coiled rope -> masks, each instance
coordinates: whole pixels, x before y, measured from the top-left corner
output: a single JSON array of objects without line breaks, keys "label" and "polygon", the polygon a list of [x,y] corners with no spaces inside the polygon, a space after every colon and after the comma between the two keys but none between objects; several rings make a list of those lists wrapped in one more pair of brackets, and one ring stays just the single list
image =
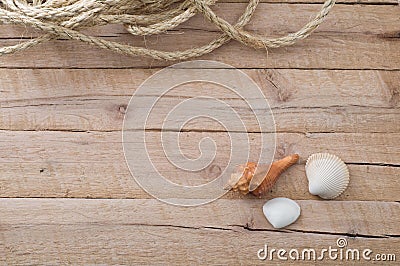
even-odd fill
[{"label": "coiled rope", "polygon": [[[80,0],[0,0],[0,24],[16,24],[29,26],[44,32],[42,36],[14,45],[0,48],[0,55],[11,54],[54,39],[61,38],[76,40],[120,53],[133,56],[147,56],[155,59],[172,60],[182,60],[199,56],[209,53],[233,39],[250,47],[266,49],[292,45],[298,41],[307,37],[321,24],[335,3],[335,0],[326,0],[318,14],[308,23],[298,31],[279,38],[268,38],[242,29],[250,20],[259,3],[259,0],[250,0],[237,22],[233,25],[215,14],[210,7],[219,0]],[[180,51],[164,51],[128,45],[85,34],[79,30],[91,27],[109,24],[123,24],[128,32],[137,36],[142,36],[159,34],[175,28],[198,13],[202,14],[205,18],[216,26],[222,33],[219,37],[202,46]]]}]

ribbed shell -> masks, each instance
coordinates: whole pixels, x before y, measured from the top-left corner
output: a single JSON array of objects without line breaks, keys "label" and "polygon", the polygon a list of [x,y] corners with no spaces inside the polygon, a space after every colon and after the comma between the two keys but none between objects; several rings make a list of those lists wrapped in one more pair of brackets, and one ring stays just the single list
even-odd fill
[{"label": "ribbed shell", "polygon": [[347,187],[349,182],[349,172],[347,166],[338,156],[327,153],[317,153],[310,156],[307,161],[305,168],[306,168],[306,173],[309,183],[309,190],[311,194],[320,196],[321,198],[328,199],[332,199],[337,197],[342,194]]}]

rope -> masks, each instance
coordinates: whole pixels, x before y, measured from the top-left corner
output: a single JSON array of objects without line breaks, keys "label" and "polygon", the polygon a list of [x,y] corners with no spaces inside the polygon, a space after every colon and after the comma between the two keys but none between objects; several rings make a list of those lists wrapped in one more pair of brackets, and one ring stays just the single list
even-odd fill
[{"label": "rope", "polygon": [[[266,49],[292,45],[298,41],[307,37],[321,24],[335,3],[335,0],[326,0],[318,14],[308,23],[298,31],[279,38],[270,38],[249,32],[243,29],[250,20],[259,4],[259,0],[249,0],[248,4],[243,13],[234,25],[219,17],[211,8],[218,0],[84,0],[0,0],[0,24],[12,24],[29,26],[44,32],[42,36],[12,46],[0,47],[0,55],[11,54],[57,38],[63,38],[77,40],[106,49],[131,56],[146,56],[161,60],[182,60],[200,56],[209,53],[225,44],[231,40],[235,40],[251,47]],[[201,14],[221,31],[222,35],[203,46],[180,51],[163,51],[123,44],[84,34],[81,30],[90,27],[111,24],[122,24],[131,35],[142,36],[160,34],[177,27],[197,14]]]}]

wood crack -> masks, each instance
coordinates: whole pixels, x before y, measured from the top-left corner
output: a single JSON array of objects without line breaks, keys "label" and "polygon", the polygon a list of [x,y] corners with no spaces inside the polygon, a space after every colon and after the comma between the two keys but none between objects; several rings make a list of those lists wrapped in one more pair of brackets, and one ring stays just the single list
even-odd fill
[{"label": "wood crack", "polygon": [[[85,105],[85,102],[91,102],[104,101],[108,100],[107,97],[130,97],[133,95],[93,95],[93,97],[97,96],[100,98],[84,98],[81,96],[65,96],[44,98],[24,99],[0,101],[3,106],[0,105],[0,108],[18,108],[31,107],[54,106],[62,106]],[[394,110],[400,110],[396,105],[386,106],[365,105],[359,104],[348,104],[344,105],[336,104],[331,105],[321,106],[276,106],[269,108],[272,110],[311,110],[315,109],[322,110],[330,110],[333,108],[348,108],[352,107],[359,108],[364,108]],[[56,103],[43,103],[16,105],[12,105],[4,106],[4,104],[10,103],[14,103],[23,102],[29,100],[41,101],[56,100],[61,100],[66,102]],[[192,97],[188,96],[172,95],[166,95],[161,98],[172,99],[191,99]],[[242,101],[242,99],[230,97],[218,97],[218,99],[223,100]],[[141,97],[145,98],[154,97],[160,97],[156,95],[138,95],[135,97]],[[399,92],[393,91],[393,97],[399,97]],[[281,88],[275,87],[278,93],[281,93]],[[281,99],[282,101],[286,101],[285,99]],[[208,99],[203,100],[208,102]]]},{"label": "wood crack", "polygon": [[362,163],[354,162],[346,162],[346,164],[350,165],[354,165],[369,166],[373,166],[390,167],[396,168],[400,167],[400,164],[396,164],[382,163],[370,163],[360,162]]},{"label": "wood crack", "polygon": [[[307,132],[292,130],[281,130],[277,129],[276,131],[232,131],[234,130],[228,131],[216,129],[184,129],[178,130],[170,129],[146,128],[145,131],[147,132],[160,133],[162,132],[179,133],[233,133],[264,134],[294,134],[303,135],[309,137],[314,134],[356,134],[360,132],[344,131],[337,130],[327,131],[307,131]],[[109,133],[122,132],[122,125],[120,129],[103,129],[90,129],[88,130],[76,128],[77,129],[45,129],[47,128],[39,129],[18,129],[0,128],[0,131],[7,132],[44,132],[49,133],[53,132],[74,133]],[[371,130],[373,131],[364,132],[362,133],[373,134],[379,134],[398,133],[398,131],[388,131],[384,132]],[[125,129],[126,132],[142,132],[144,129]]]},{"label": "wood crack", "polygon": [[235,227],[239,227],[249,231],[268,232],[290,233],[301,233],[312,234],[325,235],[344,236],[354,238],[370,238],[377,239],[392,238],[396,238],[400,236],[394,235],[372,235],[353,233],[345,233],[337,232],[339,233],[334,232],[320,231],[305,230],[295,229],[272,229],[256,228],[252,228],[247,225],[229,225]]},{"label": "wood crack", "polygon": [[[123,223],[113,224],[101,222],[90,222],[81,224],[88,224],[92,226],[127,226],[150,227],[164,227],[180,229],[199,230],[208,230],[225,231],[238,232],[237,228],[243,229],[247,231],[254,232],[268,232],[289,234],[296,233],[339,236],[354,238],[384,239],[395,238],[399,238],[400,235],[393,235],[389,234],[381,235],[372,235],[353,233],[332,232],[326,231],[301,230],[299,229],[278,229],[256,228],[252,228],[247,225],[227,225],[227,227],[211,226],[191,226],[185,225],[163,224],[132,223]],[[10,224],[8,225],[14,228],[20,228],[36,226],[67,226],[69,225],[74,226],[78,224],[74,223],[70,224],[66,223],[59,224],[49,223],[41,223],[39,224],[28,225],[22,224]]]},{"label": "wood crack", "polygon": [[393,31],[391,32],[387,32],[380,34],[378,34],[378,37],[385,39],[399,39],[400,37],[400,31]]}]

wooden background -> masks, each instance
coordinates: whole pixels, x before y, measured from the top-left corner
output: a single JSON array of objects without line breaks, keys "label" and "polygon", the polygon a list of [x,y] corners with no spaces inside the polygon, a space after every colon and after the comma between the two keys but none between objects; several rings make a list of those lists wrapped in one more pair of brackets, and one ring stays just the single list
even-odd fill
[{"label": "wooden background", "polygon": [[[400,122],[400,9],[397,0],[343,0],[336,5],[326,21],[311,37],[291,47],[264,51],[254,50],[233,42],[202,58],[220,61],[244,70],[262,89],[269,101],[277,124],[277,159],[295,152],[300,154],[300,162],[283,175],[271,192],[262,199],[230,193],[210,204],[195,208],[174,207],[160,202],[145,193],[131,177],[123,156],[121,130],[126,105],[137,87],[150,75],[171,62],[129,57],[91,47],[75,41],[57,40],[17,54],[0,57],[0,263],[5,264],[190,264],[237,264],[250,265],[272,263],[257,260],[257,251],[266,244],[273,248],[320,248],[335,247],[337,237],[346,237],[350,248],[370,248],[376,253],[396,254],[400,261]],[[321,0],[263,0],[247,29],[274,36],[295,31],[308,21],[321,7]],[[350,185],[343,195],[332,201],[325,201],[308,194],[304,168],[306,158],[314,152],[330,152],[339,156],[348,164],[351,175]],[[133,38],[120,26],[109,26],[90,30],[91,34],[109,39],[168,50],[202,44],[218,35],[217,31],[201,17],[196,17],[183,25],[179,32],[173,31],[159,37]],[[302,215],[296,223],[282,230],[273,229],[263,216],[261,208],[266,200],[278,196],[293,198],[302,206]],[[225,133],[214,129],[213,124],[193,122],[184,134],[188,154],[196,155],[198,137],[209,136],[218,141]],[[3,25],[0,29],[0,46],[11,45],[40,34],[27,28]],[[246,6],[243,0],[224,0],[214,8],[224,17],[232,22]],[[221,163],[217,160],[202,173],[205,179],[211,176]],[[193,91],[189,89],[172,97],[171,102],[191,96]],[[154,123],[155,135],[161,126]],[[250,130],[255,138],[262,133]],[[325,261],[335,265],[340,262]]]}]

